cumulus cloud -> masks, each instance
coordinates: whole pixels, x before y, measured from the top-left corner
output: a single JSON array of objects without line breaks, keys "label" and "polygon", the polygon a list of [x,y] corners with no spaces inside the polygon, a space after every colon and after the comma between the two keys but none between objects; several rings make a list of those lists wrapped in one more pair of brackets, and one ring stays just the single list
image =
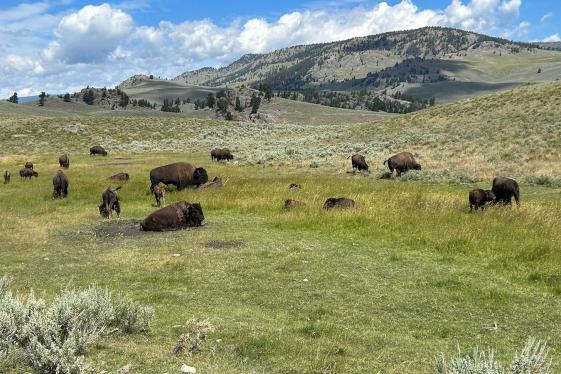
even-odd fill
[{"label": "cumulus cloud", "polygon": [[99,6],[86,6],[76,12],[62,18],[55,31],[56,40],[52,41],[44,51],[44,57],[48,60],[58,60],[69,63],[85,63],[99,61],[107,57],[119,46],[122,41],[132,30],[132,16],[119,9],[114,9],[108,4],[103,4]]},{"label": "cumulus cloud", "polygon": [[545,22],[553,16],[553,13],[549,12],[545,14],[541,17],[540,22],[543,23]]},{"label": "cumulus cloud", "polygon": [[561,37],[559,33],[557,33],[552,35],[551,35],[543,39],[543,42],[561,42]]},{"label": "cumulus cloud", "polygon": [[5,85],[0,90],[0,96],[21,87],[55,93],[64,92],[87,85],[111,86],[135,73],[149,73],[165,76],[174,76],[184,71],[204,66],[216,66],[228,63],[246,53],[262,53],[293,45],[327,42],[390,31],[432,26],[448,26],[508,37],[524,37],[532,25],[519,17],[522,0],[450,0],[444,9],[423,9],[417,6],[416,0],[403,0],[390,4],[386,0],[373,5],[361,0],[327,1],[333,3],[333,7],[315,7],[305,11],[290,12],[272,20],[261,18],[238,20],[226,26],[219,25],[209,19],[175,23],[163,21],[154,26],[135,25],[129,11],[149,7],[147,0],[139,2],[125,0],[118,4],[89,5],[65,14],[50,14],[50,3],[45,1],[23,5],[0,11],[0,52],[11,68],[0,68],[0,79]]}]

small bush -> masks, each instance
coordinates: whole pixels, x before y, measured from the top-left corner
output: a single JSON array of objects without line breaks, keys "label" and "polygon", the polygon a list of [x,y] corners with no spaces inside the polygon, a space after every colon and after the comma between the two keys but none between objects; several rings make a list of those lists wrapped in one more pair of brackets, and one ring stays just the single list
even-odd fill
[{"label": "small bush", "polygon": [[537,176],[531,176],[526,178],[526,183],[537,186],[556,187],[561,187],[561,179],[555,177],[551,175],[541,175]]},{"label": "small bush", "polygon": [[443,354],[436,358],[436,374],[547,374],[552,373],[551,362],[548,357],[549,351],[546,342],[530,338],[521,353],[514,357],[507,370],[497,361],[493,350],[486,351],[480,351],[476,348],[471,356],[467,355],[462,357],[459,353],[448,362]]},{"label": "small bush", "polygon": [[179,337],[178,341],[172,351],[176,355],[187,352],[193,355],[199,352],[201,345],[206,339],[208,334],[214,332],[215,328],[208,320],[199,321],[195,320],[189,320],[186,325],[185,332]]},{"label": "small bush", "polygon": [[0,281],[0,365],[12,356],[21,356],[26,364],[43,373],[75,373],[83,371],[88,365],[83,355],[87,347],[96,341],[103,332],[110,327],[117,328],[124,332],[148,331],[153,314],[152,309],[121,298],[114,298],[108,290],[92,286],[85,290],[77,291],[66,288],[47,306],[46,300],[35,298],[32,291],[24,298],[12,294],[10,290],[10,280],[4,276]]}]

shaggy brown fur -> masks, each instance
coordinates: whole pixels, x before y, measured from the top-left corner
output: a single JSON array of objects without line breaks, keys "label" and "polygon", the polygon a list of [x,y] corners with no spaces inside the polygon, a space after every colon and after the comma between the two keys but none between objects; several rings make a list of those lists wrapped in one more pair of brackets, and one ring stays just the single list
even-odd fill
[{"label": "shaggy brown fur", "polygon": [[70,162],[69,158],[67,154],[64,154],[59,157],[59,163],[60,167],[67,169],[69,168]]},{"label": "shaggy brown fur", "polygon": [[475,211],[479,209],[484,210],[485,204],[491,202],[495,200],[495,196],[491,190],[475,189],[469,192],[469,197],[470,213],[475,207]]},{"label": "shaggy brown fur", "polygon": [[224,161],[229,161],[234,159],[234,157],[231,152],[228,148],[221,148],[223,149],[216,148],[211,151],[211,158],[212,160],[221,161],[226,160]]},{"label": "shaggy brown fur", "polygon": [[121,187],[113,188],[110,186],[102,192],[102,202],[99,207],[100,214],[105,218],[111,218],[114,210],[119,218],[121,209],[120,208],[120,203],[118,193],[117,191],[121,189]]},{"label": "shaggy brown fur", "polygon": [[520,191],[518,183],[514,180],[509,178],[501,177],[497,177],[493,179],[492,190],[495,196],[495,203],[503,205],[511,205],[513,196],[515,200],[518,207],[520,205]]},{"label": "shaggy brown fur", "polygon": [[98,155],[107,156],[108,153],[107,152],[103,147],[99,146],[94,146],[90,148],[90,156]]},{"label": "shaggy brown fur", "polygon": [[38,172],[36,172],[32,169],[28,168],[22,168],[19,173],[21,178],[25,180],[26,179],[30,179],[33,177],[38,177]]},{"label": "shaggy brown fur", "polygon": [[322,209],[329,210],[336,208],[347,209],[353,208],[355,207],[355,203],[352,199],[341,197],[343,198],[328,198],[324,204]]},{"label": "shaggy brown fur", "polygon": [[118,173],[107,178],[113,180],[128,181],[130,178],[129,174],[124,172],[120,172],[122,173]]},{"label": "shaggy brown fur", "polygon": [[198,186],[207,182],[208,178],[207,171],[203,168],[197,168],[191,164],[183,162],[179,162],[177,163],[171,164],[155,168],[150,171],[151,191],[153,191],[154,187],[160,183],[167,185],[175,185],[178,190],[184,189],[190,186]]},{"label": "shaggy brown fur", "polygon": [[152,213],[141,222],[140,226],[142,231],[169,231],[181,229],[189,227],[197,227],[204,224],[204,217],[201,205],[198,203],[191,204],[184,201],[181,201],[158,210]]},{"label": "shaggy brown fur", "polygon": [[364,156],[360,154],[354,154],[351,159],[352,163],[352,166],[353,170],[358,169],[358,171],[369,171],[369,167],[365,160]]},{"label": "shaggy brown fur", "polygon": [[165,187],[157,185],[153,188],[153,192],[156,202],[156,206],[159,207],[163,204],[164,206],[165,204],[165,198],[166,192]]},{"label": "shaggy brown fur", "polygon": [[29,161],[25,163],[24,168],[30,169],[33,170],[34,168],[34,166],[32,162]]},{"label": "shaggy brown fur", "polygon": [[68,195],[68,186],[69,184],[67,176],[64,174],[62,170],[59,170],[53,178],[53,198],[66,198]]},{"label": "shaggy brown fur", "polygon": [[383,163],[387,165],[392,174],[395,169],[398,176],[410,170],[421,170],[421,165],[417,163],[413,155],[409,152],[403,152],[395,155],[390,158]]}]

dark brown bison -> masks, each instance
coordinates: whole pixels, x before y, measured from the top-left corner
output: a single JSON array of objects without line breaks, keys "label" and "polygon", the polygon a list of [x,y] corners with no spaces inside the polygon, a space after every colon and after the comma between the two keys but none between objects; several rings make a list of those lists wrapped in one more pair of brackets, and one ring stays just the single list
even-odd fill
[{"label": "dark brown bison", "polygon": [[354,154],[351,158],[353,170],[358,169],[358,171],[369,171],[369,167],[365,160],[364,156],[360,154]]},{"label": "dark brown bison", "polygon": [[111,218],[114,210],[119,218],[121,209],[120,208],[120,203],[118,193],[117,191],[122,187],[113,188],[110,186],[102,192],[102,202],[99,206],[99,211],[103,218]]},{"label": "dark brown bison", "polygon": [[169,231],[181,229],[189,227],[196,227],[204,225],[204,217],[201,205],[198,203],[191,204],[184,201],[181,201],[160,209],[152,213],[141,222],[140,226],[142,231]]},{"label": "dark brown bison", "polygon": [[224,161],[229,161],[234,159],[234,157],[231,152],[228,148],[216,148],[211,151],[211,158],[212,160],[221,161],[226,160]]},{"label": "dark brown bison", "polygon": [[300,189],[302,188],[300,184],[296,183],[291,183],[289,186],[289,188],[290,190],[295,189]]},{"label": "dark brown bison", "polygon": [[3,173],[4,180],[4,184],[6,184],[10,183],[11,177],[11,172],[9,170],[5,170],[4,175]]},{"label": "dark brown bison", "polygon": [[290,209],[295,208],[304,204],[300,201],[292,199],[286,199],[284,203],[284,208],[286,209]]},{"label": "dark brown bison", "polygon": [[198,186],[198,188],[203,189],[208,188],[212,188],[223,187],[224,184],[221,178],[220,177],[216,177],[211,181],[209,181],[205,183]]},{"label": "dark brown bison", "polygon": [[67,169],[69,168],[70,162],[69,158],[67,154],[64,154],[59,157],[59,163],[60,167]]},{"label": "dark brown bison", "polygon": [[495,201],[495,196],[491,190],[475,189],[469,192],[469,197],[470,213],[475,208],[477,211],[480,207],[483,211],[486,203]]},{"label": "dark brown bison", "polygon": [[129,174],[124,172],[120,172],[122,173],[118,173],[107,178],[113,180],[128,181],[130,178]]},{"label": "dark brown bison", "polygon": [[162,203],[165,205],[165,196],[166,192],[164,187],[158,185],[153,188],[153,193],[156,200],[156,206],[159,207],[160,207]]},{"label": "dark brown bison", "polygon": [[190,186],[198,186],[207,182],[208,178],[207,171],[203,168],[197,168],[188,163],[181,162],[155,168],[150,171],[151,191],[153,191],[154,187],[160,183],[167,185],[171,184],[176,186],[178,190],[184,189]]},{"label": "dark brown bison", "polygon": [[329,210],[336,208],[347,209],[356,207],[355,206],[355,202],[351,199],[341,197],[343,198],[328,198],[325,202],[322,209]]},{"label": "dark brown bison", "polygon": [[62,170],[59,170],[53,178],[53,198],[66,198],[68,194],[68,186],[69,184],[67,176],[64,174]]},{"label": "dark brown bison", "polygon": [[108,153],[107,152],[103,147],[99,146],[94,146],[90,148],[90,156],[98,155],[107,156]]},{"label": "dark brown bison", "polygon": [[26,179],[30,179],[33,177],[38,177],[39,173],[35,171],[32,169],[28,168],[24,168],[20,170],[19,175],[20,173],[20,178],[25,180]]},{"label": "dark brown bison", "polygon": [[510,205],[512,201],[513,196],[517,205],[520,206],[520,192],[518,182],[510,178],[500,177],[493,178],[492,191],[495,196],[495,203],[503,205]]},{"label": "dark brown bison", "polygon": [[32,162],[29,161],[25,163],[24,168],[30,169],[33,170],[34,168],[34,166]]},{"label": "dark brown bison", "polygon": [[417,163],[413,155],[409,152],[401,152],[389,158],[388,160],[384,161],[384,166],[386,163],[391,173],[395,170],[397,175],[399,176],[404,173],[410,170],[421,170],[421,165]]}]

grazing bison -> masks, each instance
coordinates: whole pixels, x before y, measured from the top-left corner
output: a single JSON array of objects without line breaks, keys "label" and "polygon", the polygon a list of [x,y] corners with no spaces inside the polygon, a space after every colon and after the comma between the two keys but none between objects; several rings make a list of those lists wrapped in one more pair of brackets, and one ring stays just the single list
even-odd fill
[{"label": "grazing bison", "polygon": [[4,179],[4,184],[6,184],[10,183],[11,177],[11,172],[9,170],[5,170],[4,175],[3,173]]},{"label": "grazing bison", "polygon": [[501,177],[497,177],[493,179],[492,191],[495,196],[495,203],[503,205],[510,205],[512,202],[512,197],[514,197],[517,205],[520,206],[520,194],[519,187],[518,183],[514,180],[509,178]]},{"label": "grazing bison", "polygon": [[99,206],[99,210],[102,217],[107,218],[112,218],[112,213],[114,210],[119,218],[120,213],[120,206],[119,197],[117,192],[122,187],[113,188],[110,186],[102,192],[102,202]]},{"label": "grazing bison", "polygon": [[300,201],[299,201],[292,199],[286,199],[284,203],[284,208],[287,209],[291,209],[302,205],[304,204]]},{"label": "grazing bison", "polygon": [[130,178],[129,174],[124,172],[120,172],[122,173],[118,173],[107,178],[113,180],[128,181]]},{"label": "grazing bison", "polygon": [[322,209],[329,210],[336,208],[346,209],[353,208],[355,207],[355,203],[352,199],[346,198],[328,198],[325,202]]},{"label": "grazing bison", "polygon": [[141,222],[140,226],[142,231],[169,231],[181,229],[189,227],[196,227],[204,225],[204,217],[201,205],[198,203],[191,204],[184,201],[181,201],[160,209],[152,213]]},{"label": "grazing bison", "polygon": [[495,201],[495,196],[491,190],[475,189],[469,192],[469,198],[470,212],[473,211],[474,206],[477,211],[480,207],[483,211],[486,203]]},{"label": "grazing bison", "polygon": [[224,161],[229,161],[234,159],[234,157],[231,152],[228,148],[216,148],[211,151],[211,158],[212,160],[221,161],[226,160]]},{"label": "grazing bison", "polygon": [[154,187],[160,183],[167,185],[171,184],[176,186],[178,190],[184,189],[190,186],[198,186],[207,182],[208,178],[207,171],[203,168],[195,168],[192,164],[181,162],[155,168],[150,171],[151,191],[153,191]]},{"label": "grazing bison", "polygon": [[410,170],[421,170],[421,165],[417,163],[414,157],[411,153],[407,152],[403,152],[395,155],[389,158],[388,160],[384,161],[384,166],[386,163],[391,173],[395,170],[397,175],[399,176],[404,173]]},{"label": "grazing bison", "polygon": [[20,173],[20,178],[25,180],[26,179],[30,179],[33,177],[38,177],[39,173],[35,171],[32,169],[28,168],[24,168],[20,170],[19,175]]},{"label": "grazing bison", "polygon": [[59,163],[60,167],[67,169],[69,168],[70,162],[69,158],[67,154],[64,154],[59,157]]},{"label": "grazing bison", "polygon": [[29,161],[25,163],[24,168],[30,169],[33,170],[34,168],[34,166],[32,162]]},{"label": "grazing bison", "polygon": [[222,187],[224,184],[221,178],[220,177],[216,177],[211,181],[209,181],[205,183],[198,186],[198,188],[202,189],[209,188],[213,188]]},{"label": "grazing bison", "polygon": [[296,189],[300,189],[302,188],[300,184],[296,183],[291,183],[289,186],[289,190]]},{"label": "grazing bison", "polygon": [[165,205],[165,193],[166,195],[165,187],[157,185],[153,189],[154,196],[156,200],[156,203],[157,207],[160,207],[162,203]]},{"label": "grazing bison", "polygon": [[99,146],[94,146],[90,148],[90,156],[98,155],[107,156],[107,152],[103,147]]},{"label": "grazing bison", "polygon": [[59,170],[53,178],[53,198],[66,198],[68,194],[68,186],[69,184],[67,176],[64,174],[62,170]]},{"label": "grazing bison", "polygon": [[363,171],[361,170],[369,171],[369,167],[365,160],[364,156],[360,154],[354,154],[351,158],[353,170],[358,169],[358,171]]}]

